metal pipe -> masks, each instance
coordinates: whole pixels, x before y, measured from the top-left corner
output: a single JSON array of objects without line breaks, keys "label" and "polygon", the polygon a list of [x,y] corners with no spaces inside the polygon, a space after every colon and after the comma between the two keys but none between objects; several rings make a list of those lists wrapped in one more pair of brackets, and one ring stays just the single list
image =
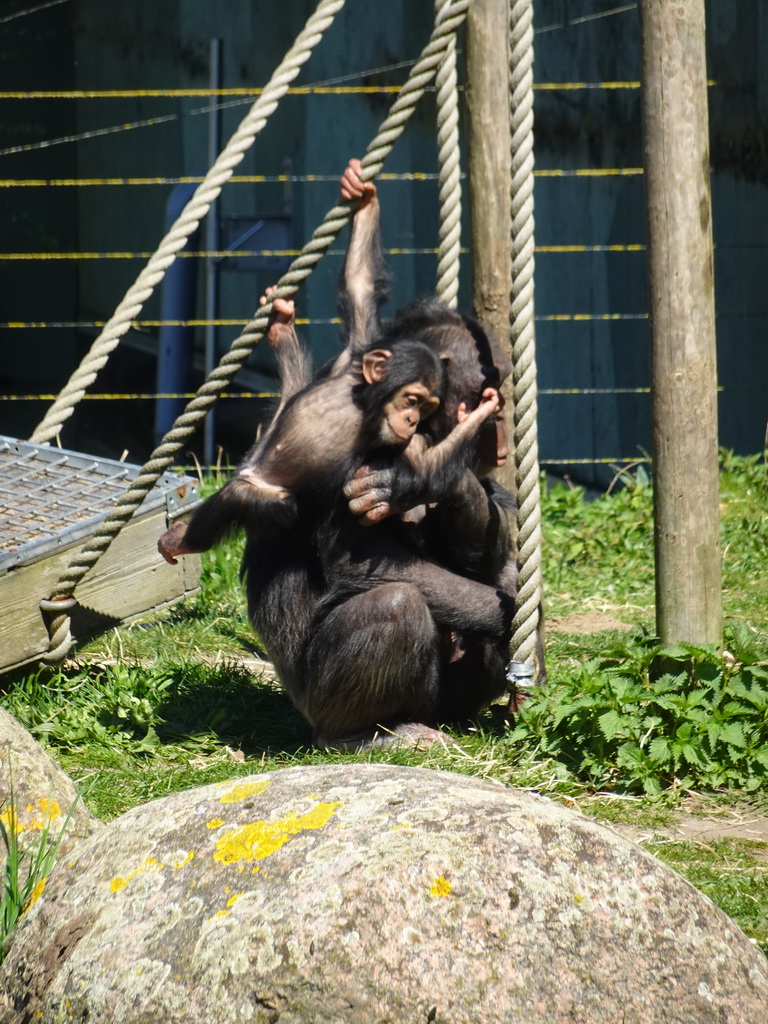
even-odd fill
[{"label": "metal pipe", "polygon": [[[160,327],[156,373],[156,389],[158,394],[184,394],[191,389],[194,342],[194,329],[177,322],[193,320],[195,314],[198,260],[190,257],[176,258],[167,271],[162,283],[160,319],[176,323],[166,323]],[[155,405],[155,443],[159,444],[185,406],[186,400],[182,398],[159,398]],[[174,187],[167,201],[165,211],[165,231],[169,230],[195,191],[195,185],[184,184]],[[189,238],[180,252],[199,250],[199,228]]]},{"label": "metal pipe", "polygon": [[[216,328],[213,324],[218,315],[219,297],[218,266],[214,258],[209,255],[206,259],[205,288],[205,317],[206,321],[204,349],[204,369],[206,379],[217,363]],[[218,103],[214,102],[210,108],[208,122],[208,165],[212,166],[219,154],[221,113]],[[209,76],[209,86],[212,91],[222,88],[222,39],[212,37],[210,41]],[[205,223],[206,249],[209,254],[219,250],[218,202],[213,202],[209,211]],[[215,413],[212,407],[204,421],[204,465],[211,466],[214,462],[215,438]]]}]

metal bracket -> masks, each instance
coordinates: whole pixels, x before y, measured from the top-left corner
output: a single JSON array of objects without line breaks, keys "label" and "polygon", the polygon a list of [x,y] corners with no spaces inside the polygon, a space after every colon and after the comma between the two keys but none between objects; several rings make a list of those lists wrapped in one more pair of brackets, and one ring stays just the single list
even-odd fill
[{"label": "metal bracket", "polygon": [[526,662],[510,661],[506,670],[506,678],[512,688],[519,689],[526,689],[534,686],[535,664],[532,662]]}]

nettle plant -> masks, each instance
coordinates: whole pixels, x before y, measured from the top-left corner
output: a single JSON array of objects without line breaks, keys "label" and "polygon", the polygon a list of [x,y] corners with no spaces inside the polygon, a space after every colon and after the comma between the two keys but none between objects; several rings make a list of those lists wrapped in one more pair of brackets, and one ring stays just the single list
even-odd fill
[{"label": "nettle plant", "polygon": [[569,679],[556,679],[535,690],[517,718],[509,740],[555,762],[559,772],[597,787],[657,795],[668,787],[755,790],[768,785],[768,637],[760,637],[744,626],[729,632],[724,653],[714,647],[689,645],[665,646],[653,638],[642,637],[619,646],[602,659],[585,662]]}]

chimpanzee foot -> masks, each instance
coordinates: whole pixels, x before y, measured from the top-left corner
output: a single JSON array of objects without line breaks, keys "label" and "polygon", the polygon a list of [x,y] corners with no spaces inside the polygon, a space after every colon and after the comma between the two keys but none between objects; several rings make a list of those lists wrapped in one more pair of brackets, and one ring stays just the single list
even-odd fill
[{"label": "chimpanzee foot", "polygon": [[342,737],[328,737],[318,734],[314,742],[317,747],[350,752],[360,752],[373,749],[426,748],[434,744],[452,745],[456,742],[447,734],[421,723],[407,722],[389,726],[378,725],[370,729]]}]

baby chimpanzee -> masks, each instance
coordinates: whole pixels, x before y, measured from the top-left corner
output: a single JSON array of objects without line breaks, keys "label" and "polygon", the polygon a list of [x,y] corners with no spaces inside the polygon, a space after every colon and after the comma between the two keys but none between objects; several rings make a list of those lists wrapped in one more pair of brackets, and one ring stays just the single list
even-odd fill
[{"label": "baby chimpanzee", "polygon": [[399,340],[388,348],[378,347],[343,352],[327,374],[302,387],[295,367],[307,365],[306,354],[293,328],[293,301],[277,298],[274,302],[275,317],[268,332],[269,342],[275,350],[284,385],[283,400],[263,437],[255,444],[235,478],[194,513],[188,526],[178,523],[159,540],[159,552],[172,564],[176,556],[208,549],[234,526],[257,526],[293,517],[296,496],[313,490],[352,465],[354,457],[372,449],[393,448],[403,456],[416,476],[425,479],[439,472],[472,442],[483,423],[499,409],[499,394],[492,388],[487,389],[478,408],[464,415],[444,440],[430,448],[416,432],[421,423],[438,408],[445,389],[445,370],[432,348],[419,341]]}]

